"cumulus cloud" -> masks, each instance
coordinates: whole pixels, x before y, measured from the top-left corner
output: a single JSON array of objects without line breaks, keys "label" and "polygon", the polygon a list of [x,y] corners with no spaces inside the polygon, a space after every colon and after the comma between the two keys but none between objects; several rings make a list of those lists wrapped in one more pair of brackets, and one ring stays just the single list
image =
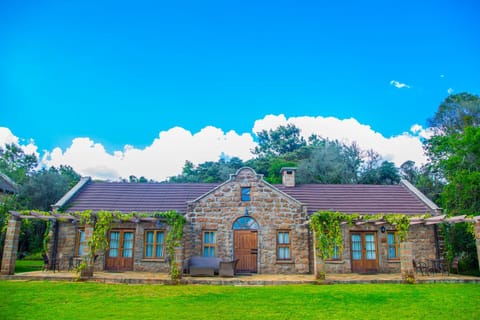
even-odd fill
[{"label": "cumulus cloud", "polygon": [[115,180],[121,177],[126,178],[131,175],[140,176],[160,181],[172,176],[179,174],[186,160],[192,161],[195,165],[207,161],[217,161],[222,154],[238,157],[245,161],[251,157],[250,149],[256,146],[250,133],[240,135],[232,131],[225,133],[220,129],[210,126],[194,134],[189,131],[179,127],[160,132],[158,137],[147,147],[139,149],[127,144],[122,151],[118,150],[109,154],[101,144],[96,143],[89,138],[77,138],[72,141],[72,145],[63,152],[59,147],[45,154],[43,162],[50,166],[57,166],[61,164],[69,164],[78,172],[83,175],[89,175],[99,179]]},{"label": "cumulus cloud", "polygon": [[312,134],[316,134],[321,137],[348,143],[356,142],[361,149],[366,150],[372,149],[379,153],[384,160],[392,161],[398,166],[408,160],[415,161],[417,165],[427,162],[423,153],[421,138],[426,137],[427,133],[421,126],[415,125],[409,132],[405,132],[399,135],[391,137],[385,137],[380,133],[375,131],[368,125],[360,124],[357,120],[352,118],[346,119],[340,119],[332,117],[313,117],[309,116],[301,117],[292,117],[287,119],[284,115],[268,115],[262,119],[255,122],[253,130],[255,132],[266,130],[291,123],[300,128],[302,136],[306,139]]},{"label": "cumulus cloud", "polygon": [[390,86],[391,85],[395,87],[400,89],[403,88],[411,88],[411,86],[405,83],[401,83],[401,82],[395,80],[391,80],[390,82]]},{"label": "cumulus cloud", "polygon": [[[426,162],[422,147],[421,139],[429,137],[430,132],[419,125],[413,125],[409,131],[393,137],[386,137],[372,129],[369,125],[361,124],[355,118],[341,119],[330,117],[316,117],[308,116],[287,118],[282,114],[279,115],[267,115],[262,119],[255,121],[251,133],[238,134],[234,131],[225,132],[218,128],[211,126],[206,127],[195,134],[181,127],[175,127],[165,131],[161,131],[149,146],[141,149],[131,145],[125,145],[123,149],[109,153],[103,145],[94,141],[88,137],[79,137],[74,139],[69,147],[64,150],[58,147],[44,153],[41,159],[42,164],[49,166],[70,165],[80,174],[84,176],[90,176],[96,179],[115,180],[121,178],[127,178],[131,175],[162,181],[169,177],[180,173],[186,160],[198,164],[208,161],[217,161],[221,155],[236,156],[243,160],[247,160],[253,157],[251,151],[256,145],[253,134],[262,130],[276,129],[280,125],[291,123],[300,128],[303,136],[307,139],[312,133],[324,138],[336,139],[345,143],[356,142],[361,149],[365,150],[372,149],[379,153],[384,160],[392,161],[398,166],[408,160],[413,160],[419,165]],[[0,145],[7,143],[20,143],[18,138],[14,136],[8,128],[0,128]],[[23,147],[37,149],[32,141]]]},{"label": "cumulus cloud", "polygon": [[452,88],[448,88],[447,91],[447,92],[450,96],[454,91],[454,89]]},{"label": "cumulus cloud", "polygon": [[22,149],[25,154],[34,154],[38,158],[39,156],[38,149],[33,140],[31,140],[26,143],[21,143],[19,138],[13,134],[9,128],[4,127],[0,127],[0,146],[4,146],[7,144],[12,144],[12,143],[17,145]]}]

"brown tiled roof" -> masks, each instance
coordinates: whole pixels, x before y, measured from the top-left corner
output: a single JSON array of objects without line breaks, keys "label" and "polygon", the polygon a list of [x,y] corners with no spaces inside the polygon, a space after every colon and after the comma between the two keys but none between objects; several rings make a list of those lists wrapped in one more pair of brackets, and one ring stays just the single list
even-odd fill
[{"label": "brown tiled roof", "polygon": [[90,182],[83,187],[72,200],[67,203],[65,211],[70,212],[89,210],[99,211],[104,210],[126,212],[161,212],[171,210],[175,210],[181,213],[185,213],[187,209],[187,201],[191,201],[215,188],[219,184],[195,183],[174,184],[154,183],[132,183],[110,182]]},{"label": "brown tiled roof", "polygon": [[[58,202],[65,207],[67,212],[83,211],[88,209],[96,211],[103,210],[126,212],[149,212],[175,210],[181,213],[186,213],[188,201],[192,201],[210,191],[221,184],[193,183],[170,184],[160,183],[131,183],[109,182],[93,182],[87,179],[72,197]],[[344,185],[306,184],[293,187],[286,187],[282,185],[273,185],[277,188],[307,206],[309,214],[322,210],[331,210],[346,213],[375,214],[383,213],[388,214],[394,213],[413,214],[435,213],[433,208],[423,201],[403,184],[395,185]]]},{"label": "brown tiled roof", "polygon": [[330,210],[345,213],[376,214],[384,213],[387,214],[397,213],[406,214],[415,214],[436,213],[427,204],[422,201],[411,191],[405,186],[401,184],[397,185],[372,185],[352,184],[348,185],[314,184],[306,184],[293,187],[285,187],[281,185],[274,186],[306,205],[310,214],[320,210]]}]

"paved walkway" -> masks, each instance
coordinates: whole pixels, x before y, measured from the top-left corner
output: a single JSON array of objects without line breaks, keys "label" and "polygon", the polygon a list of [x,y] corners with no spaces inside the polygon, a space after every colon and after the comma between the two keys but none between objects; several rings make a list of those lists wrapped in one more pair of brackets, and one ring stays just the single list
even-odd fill
[{"label": "paved walkway", "polygon": [[[252,275],[238,275],[232,278],[212,277],[196,277],[184,276],[180,282],[184,284],[201,284],[224,285],[272,285],[295,284],[319,284],[313,275],[284,275],[262,274],[254,274]],[[162,273],[136,272],[123,272],[119,273],[107,272],[95,272],[93,277],[85,281],[107,283],[146,284],[170,284],[168,274]],[[374,274],[370,275],[354,274],[327,274],[325,284],[346,284],[369,283],[403,283],[400,273],[393,274]],[[0,275],[0,280],[42,280],[65,281],[75,281],[76,273],[72,272],[55,272],[35,271],[10,275]],[[416,275],[416,283],[480,283],[480,277],[476,277],[460,275],[440,275],[428,276]]]}]

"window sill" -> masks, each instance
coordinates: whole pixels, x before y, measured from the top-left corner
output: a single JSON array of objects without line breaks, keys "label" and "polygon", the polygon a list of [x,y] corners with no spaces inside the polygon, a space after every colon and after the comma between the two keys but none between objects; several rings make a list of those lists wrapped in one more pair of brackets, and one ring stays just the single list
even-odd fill
[{"label": "window sill", "polygon": [[293,264],[295,263],[291,260],[278,260],[277,259],[276,264]]},{"label": "window sill", "polygon": [[325,263],[328,264],[343,264],[346,262],[343,260],[326,260]]},{"label": "window sill", "polygon": [[165,262],[167,261],[163,258],[145,258],[141,259],[141,262]]},{"label": "window sill", "polygon": [[387,262],[390,263],[400,263],[400,259],[387,259]]}]

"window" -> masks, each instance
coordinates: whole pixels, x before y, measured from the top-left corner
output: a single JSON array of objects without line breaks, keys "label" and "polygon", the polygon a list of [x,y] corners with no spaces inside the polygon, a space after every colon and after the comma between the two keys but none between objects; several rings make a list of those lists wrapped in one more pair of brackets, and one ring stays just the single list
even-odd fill
[{"label": "window", "polygon": [[203,255],[207,257],[213,257],[215,256],[215,252],[216,240],[215,231],[204,231],[203,234]]},{"label": "window", "polygon": [[290,231],[278,231],[277,234],[277,260],[291,260],[291,242]]},{"label": "window", "polygon": [[85,230],[83,229],[78,229],[77,233],[76,250],[76,255],[79,256],[83,256],[84,254],[85,247],[87,246],[87,242],[85,239]]},{"label": "window", "polygon": [[399,259],[400,255],[399,244],[399,237],[398,232],[397,232],[392,231],[387,233],[388,247],[388,259]]},{"label": "window", "polygon": [[339,249],[338,245],[337,247],[336,245],[333,249],[333,251],[332,256],[327,260],[340,260]]},{"label": "window", "polygon": [[164,258],[164,230],[149,230],[145,232],[144,253],[144,258]]},{"label": "window", "polygon": [[251,200],[250,193],[250,187],[242,187],[241,190],[241,201],[249,201]]},{"label": "window", "polygon": [[234,222],[233,229],[236,230],[256,230],[258,229],[258,225],[256,221],[253,218],[249,217],[240,217]]}]

